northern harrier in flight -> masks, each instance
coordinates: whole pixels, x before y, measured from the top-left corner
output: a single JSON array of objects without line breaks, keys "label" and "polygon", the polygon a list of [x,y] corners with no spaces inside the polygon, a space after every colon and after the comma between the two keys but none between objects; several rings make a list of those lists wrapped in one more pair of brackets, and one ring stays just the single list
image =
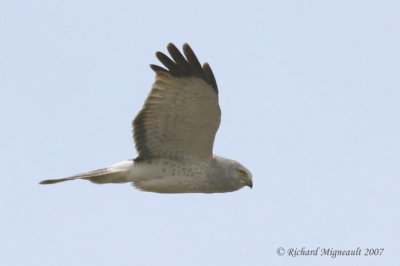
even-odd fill
[{"label": "northern harrier in flight", "polygon": [[162,193],[206,193],[231,192],[246,186],[252,187],[252,175],[249,170],[236,161],[218,156],[213,154],[213,147],[214,139],[220,123],[221,113],[218,101],[218,87],[210,66],[206,62],[202,67],[193,51],[188,44],[183,44],[183,55],[171,42],[167,47],[170,57],[160,52],[156,52],[156,57],[165,66],[150,65],[156,74],[156,79],[142,109],[133,121],[133,133],[138,155],[135,159],[123,161],[109,167],[84,173],[61,179],[44,180],[39,184],[51,184],[69,180],[82,179],[88,180],[98,184],[131,182],[140,190]]}]

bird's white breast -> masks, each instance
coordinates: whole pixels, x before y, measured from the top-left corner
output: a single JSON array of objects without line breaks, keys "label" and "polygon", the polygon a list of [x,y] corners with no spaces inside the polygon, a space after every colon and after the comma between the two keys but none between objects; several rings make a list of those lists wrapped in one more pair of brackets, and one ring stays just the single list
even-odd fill
[{"label": "bird's white breast", "polygon": [[136,187],[142,190],[164,193],[199,192],[208,190],[207,173],[209,162],[207,161],[197,161],[194,163],[182,163],[178,161],[165,159],[155,159],[149,160],[135,162],[134,166],[127,176],[128,181],[132,181]]}]

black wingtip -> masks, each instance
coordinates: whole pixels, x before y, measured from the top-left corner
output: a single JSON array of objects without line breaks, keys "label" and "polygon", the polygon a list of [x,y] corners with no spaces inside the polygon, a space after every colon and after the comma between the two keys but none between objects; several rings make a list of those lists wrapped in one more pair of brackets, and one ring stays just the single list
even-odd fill
[{"label": "black wingtip", "polygon": [[156,54],[157,59],[163,64],[165,68],[157,65],[151,64],[150,66],[153,71],[158,72],[166,72],[173,76],[178,77],[197,77],[202,79],[210,85],[218,95],[218,87],[213,73],[211,68],[207,62],[202,67],[197,57],[188,43],[184,43],[182,47],[183,55],[179,50],[173,43],[168,43],[167,48],[170,57],[159,51]]},{"label": "black wingtip", "polygon": [[167,72],[168,74],[168,70],[166,70],[166,69],[159,66],[158,65],[150,64],[150,67],[153,71],[158,72]]}]

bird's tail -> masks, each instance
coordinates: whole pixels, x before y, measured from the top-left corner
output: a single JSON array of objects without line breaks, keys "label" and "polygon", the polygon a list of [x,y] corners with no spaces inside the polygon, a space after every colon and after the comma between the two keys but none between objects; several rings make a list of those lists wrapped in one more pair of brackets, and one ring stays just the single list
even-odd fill
[{"label": "bird's tail", "polygon": [[53,184],[66,181],[80,179],[88,180],[94,183],[100,184],[109,183],[122,183],[129,182],[126,177],[128,172],[133,165],[133,160],[128,160],[116,164],[109,167],[87,172],[64,178],[56,179],[50,179],[41,181],[40,184]]}]

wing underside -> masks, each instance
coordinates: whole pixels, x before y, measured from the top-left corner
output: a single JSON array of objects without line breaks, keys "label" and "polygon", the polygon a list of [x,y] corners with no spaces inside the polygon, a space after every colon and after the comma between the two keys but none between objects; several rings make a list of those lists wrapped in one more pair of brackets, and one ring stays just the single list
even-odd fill
[{"label": "wing underside", "polygon": [[168,50],[172,59],[160,52],[155,53],[157,57],[166,68],[154,65],[150,66],[156,73],[156,80],[148,97],[142,109],[133,121],[135,143],[139,154],[137,160],[154,158],[159,157],[179,159],[192,158],[204,158],[211,157],[214,139],[219,126],[221,113],[218,102],[218,88],[213,74],[208,64],[201,66],[191,48],[186,43],[183,47],[184,57],[173,44],[168,44]]}]

